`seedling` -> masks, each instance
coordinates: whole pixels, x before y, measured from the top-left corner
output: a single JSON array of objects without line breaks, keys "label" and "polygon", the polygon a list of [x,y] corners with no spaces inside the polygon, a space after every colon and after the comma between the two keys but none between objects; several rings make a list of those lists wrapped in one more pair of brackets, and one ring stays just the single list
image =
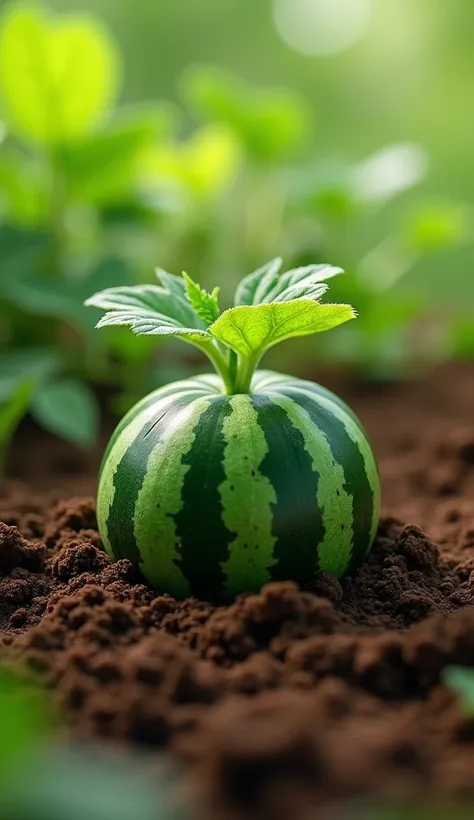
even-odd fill
[{"label": "seedling", "polygon": [[326,281],[343,271],[328,265],[311,265],[279,274],[281,260],[276,258],[240,282],[232,309],[220,311],[217,288],[208,294],[185,273],[181,278],[158,269],[159,285],[113,288],[95,294],[86,303],[105,311],[97,327],[128,325],[138,335],[179,338],[199,348],[211,361],[217,373],[170,384],[152,393],[133,408],[116,429],[105,454],[99,478],[98,521],[104,545],[111,558],[130,558],[157,589],[178,596],[192,594],[205,598],[229,599],[240,593],[258,589],[267,581],[293,579],[305,584],[321,569],[338,577],[362,563],[374,540],[379,515],[380,489],[374,457],[362,427],[350,409],[336,396],[314,383],[267,371],[256,370],[266,350],[284,340],[328,330],[356,317],[351,305],[320,303],[328,288]]}]

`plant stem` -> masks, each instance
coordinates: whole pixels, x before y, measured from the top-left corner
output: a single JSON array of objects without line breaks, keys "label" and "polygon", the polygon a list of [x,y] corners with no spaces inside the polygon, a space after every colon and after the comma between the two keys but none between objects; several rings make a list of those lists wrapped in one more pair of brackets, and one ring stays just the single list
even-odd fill
[{"label": "plant stem", "polygon": [[235,392],[229,369],[229,364],[220,349],[212,342],[199,345],[209,358],[218,374],[221,377],[224,384],[226,394],[230,395]]},{"label": "plant stem", "polygon": [[260,355],[255,355],[251,357],[239,356],[236,375],[233,386],[232,392],[235,393],[248,394],[250,390],[252,379],[260,358]]}]

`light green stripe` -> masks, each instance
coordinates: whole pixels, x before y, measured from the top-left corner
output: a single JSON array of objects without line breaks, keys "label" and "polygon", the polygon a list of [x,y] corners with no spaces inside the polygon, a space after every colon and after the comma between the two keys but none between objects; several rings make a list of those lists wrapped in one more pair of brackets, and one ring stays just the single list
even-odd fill
[{"label": "light green stripe", "polygon": [[114,479],[118,468],[123,457],[142,430],[145,424],[153,419],[161,410],[165,410],[168,405],[174,403],[179,393],[174,392],[170,394],[168,392],[161,401],[157,393],[157,401],[146,408],[133,418],[128,425],[124,428],[113,446],[101,475],[98,491],[97,516],[99,529],[101,534],[103,545],[110,557],[114,558],[113,551],[107,533],[107,523],[111,507],[113,503],[115,492]]},{"label": "light green stripe", "polygon": [[209,399],[201,398],[177,412],[173,422],[167,425],[166,433],[153,450],[148,459],[146,477],[138,495],[135,511],[134,531],[141,557],[141,567],[148,580],[158,589],[164,589],[171,594],[181,597],[189,593],[189,584],[175,560],[179,558],[178,550],[180,543],[174,517],[183,507],[182,492],[185,477],[191,466],[183,464],[183,457],[189,452],[196,438],[196,430],[200,417],[209,406]]},{"label": "light green stripe", "polygon": [[324,540],[318,545],[318,568],[323,571],[330,571],[338,577],[346,571],[351,556],[353,536],[353,499],[344,489],[345,476],[343,467],[335,461],[328,438],[312,421],[306,410],[296,405],[293,400],[285,397],[273,397],[272,401],[285,411],[291,423],[302,435],[305,448],[312,460],[314,470],[320,474],[315,502],[322,511],[325,530]]},{"label": "light green stripe", "polygon": [[257,413],[252,405],[250,396],[237,395],[231,398],[232,412],[223,422],[223,433],[226,443],[223,463],[226,479],[219,487],[223,508],[223,518],[226,528],[237,537],[229,544],[229,559],[221,565],[226,577],[226,595],[233,596],[242,591],[259,587],[270,580],[269,568],[277,563],[273,553],[276,538],[272,534],[272,507],[277,501],[276,493],[269,479],[259,472],[259,468],[268,450],[264,434],[257,422]]},{"label": "light green stripe", "polygon": [[252,382],[252,388],[254,392],[261,393],[265,392],[269,388],[271,388],[283,383],[289,382],[293,383],[299,380],[290,376],[278,373],[268,370],[259,370],[254,375]]},{"label": "light green stripe", "polygon": [[378,473],[375,459],[368,441],[355,420],[347,413],[335,402],[323,395],[319,395],[315,396],[314,392],[304,389],[304,382],[299,383],[296,381],[290,385],[292,389],[305,395],[316,401],[323,406],[343,424],[349,437],[358,448],[362,456],[369,484],[371,488],[373,496],[373,513],[371,527],[371,544],[373,541],[377,531],[379,521],[381,500],[380,495],[380,484],[378,478]]}]

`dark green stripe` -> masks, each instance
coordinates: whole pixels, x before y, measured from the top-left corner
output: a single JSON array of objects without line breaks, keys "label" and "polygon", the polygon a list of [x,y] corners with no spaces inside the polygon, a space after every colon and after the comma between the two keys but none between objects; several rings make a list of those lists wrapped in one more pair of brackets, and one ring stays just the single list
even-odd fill
[{"label": "dark green stripe", "polygon": [[312,394],[316,397],[320,396],[334,403],[348,415],[364,433],[367,438],[365,430],[360,420],[350,406],[343,401],[340,397],[327,388],[317,383],[306,380],[288,377],[287,381],[269,385],[268,392],[275,390],[282,392],[282,388],[285,390],[291,387],[299,387]]},{"label": "dark green stripe", "polygon": [[110,542],[113,546],[114,554],[117,559],[126,557],[136,564],[140,561],[140,555],[134,532],[134,515],[137,498],[146,474],[148,458],[162,435],[174,414],[194,400],[194,394],[181,396],[166,406],[165,410],[161,410],[158,402],[156,416],[146,423],[123,457],[119,464],[113,480],[115,491],[107,523],[107,533]]},{"label": "dark green stripe", "polygon": [[[173,394],[186,390],[186,385],[182,382],[177,382],[154,391],[131,408],[118,424],[113,433],[108,443],[103,456],[99,473],[99,478],[106,461],[115,443],[121,434],[138,415],[149,407],[156,403],[161,399]],[[210,392],[210,388],[205,385],[200,386],[195,380],[190,380],[187,388],[189,393],[192,392],[195,397],[202,395],[206,395]]]},{"label": "dark green stripe", "polygon": [[349,416],[355,422],[357,426],[364,434],[367,439],[366,432],[359,418],[349,405],[333,392],[319,384],[308,381],[302,381],[301,386],[304,390],[308,391],[309,390],[317,396],[321,396],[333,402]]},{"label": "dark green stripe", "polygon": [[233,410],[227,396],[212,398],[212,403],[200,418],[195,433],[195,442],[182,461],[191,467],[185,477],[182,492],[183,507],[175,517],[177,537],[181,544],[177,551],[180,557],[176,562],[188,580],[192,594],[205,600],[213,599],[223,590],[225,579],[221,566],[229,557],[228,546],[235,536],[227,530],[222,518],[222,502],[218,488],[226,478],[223,464],[226,442],[222,430],[224,420]]},{"label": "dark green stripe", "polygon": [[353,530],[354,534],[351,559],[349,570],[361,565],[369,548],[374,504],[373,493],[366,471],[363,456],[359,448],[350,437],[343,423],[325,408],[317,403],[317,394],[314,400],[295,389],[285,387],[278,389],[278,392],[290,397],[306,410],[314,424],[325,433],[330,444],[335,460],[343,467],[345,479],[345,490],[353,497]]},{"label": "dark green stripe", "polygon": [[264,395],[253,395],[252,403],[258,415],[258,423],[264,434],[269,449],[260,466],[260,472],[269,479],[276,493],[277,502],[273,507],[273,518],[272,533],[277,539],[274,549],[274,556],[278,562],[270,569],[272,580],[286,580],[290,578],[304,583],[317,572],[317,545],[324,536],[323,514],[317,503],[319,474],[314,471],[312,459],[305,448],[303,436],[291,423],[285,411]]}]

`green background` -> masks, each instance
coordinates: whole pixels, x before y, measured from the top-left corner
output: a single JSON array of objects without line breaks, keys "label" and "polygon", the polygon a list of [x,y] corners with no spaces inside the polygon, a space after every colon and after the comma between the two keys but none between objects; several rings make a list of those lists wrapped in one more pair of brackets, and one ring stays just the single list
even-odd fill
[{"label": "green background", "polygon": [[[315,111],[314,154],[360,158],[386,144],[401,141],[421,142],[430,159],[431,171],[422,189],[438,196],[472,201],[474,190],[474,163],[472,158],[474,134],[474,4],[467,0],[373,0],[372,22],[362,39],[342,54],[323,58],[303,56],[291,50],[282,40],[273,23],[271,1],[256,0],[95,0],[78,4],[76,0],[54,0],[49,4],[56,10],[91,10],[101,15],[120,42],[125,57],[126,71],[123,100],[177,98],[179,76],[187,65],[195,63],[218,64],[236,71],[253,84],[282,85],[301,90]],[[441,287],[445,297],[459,303],[474,296],[473,248],[462,247],[417,266],[402,288],[425,288],[427,300]]]}]

